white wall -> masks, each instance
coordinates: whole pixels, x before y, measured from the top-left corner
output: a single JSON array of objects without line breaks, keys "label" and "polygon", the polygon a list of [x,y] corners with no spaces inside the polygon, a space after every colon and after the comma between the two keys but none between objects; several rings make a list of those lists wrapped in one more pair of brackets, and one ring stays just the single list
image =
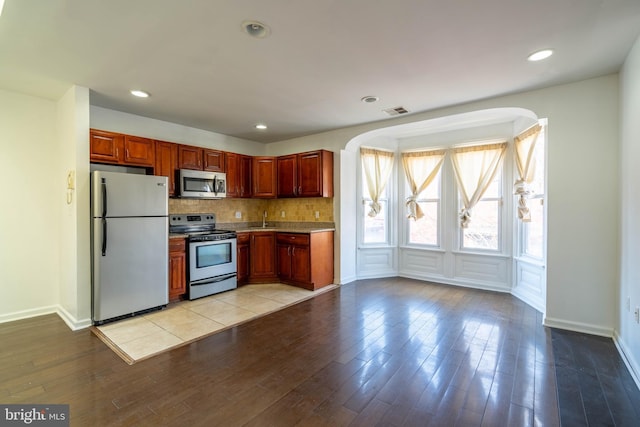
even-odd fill
[{"label": "white wall", "polygon": [[634,317],[634,309],[640,306],[640,201],[638,185],[640,181],[640,119],[640,37],[628,56],[620,74],[621,114],[621,151],[620,155],[621,171],[621,260],[620,286],[617,302],[619,306],[619,314],[616,327],[616,342],[622,350],[639,386],[640,384],[640,326]]},{"label": "white wall", "polygon": [[56,182],[59,170],[56,133],[56,102],[0,89],[0,181],[2,185],[2,196],[0,200],[0,322],[54,312],[58,301],[59,283],[60,212],[57,208],[60,192]]},{"label": "white wall", "polygon": [[252,141],[242,139],[172,123],[94,106],[90,106],[90,128],[105,130],[177,143],[211,148],[248,155],[265,155],[266,145]]},{"label": "white wall", "polygon": [[[59,313],[73,330],[91,325],[91,282],[90,259],[90,215],[89,211],[90,199],[89,170],[89,89],[74,85],[57,103],[58,157],[59,167],[53,176],[56,186],[56,201],[60,211],[60,221],[58,228],[60,235],[60,276]],[[67,190],[67,177],[71,172],[75,179],[75,190]]]}]

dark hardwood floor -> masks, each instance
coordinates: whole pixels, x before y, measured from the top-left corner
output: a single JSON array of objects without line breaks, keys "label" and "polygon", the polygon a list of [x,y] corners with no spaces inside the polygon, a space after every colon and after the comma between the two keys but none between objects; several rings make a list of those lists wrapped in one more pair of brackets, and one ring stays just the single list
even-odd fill
[{"label": "dark hardwood floor", "polygon": [[372,426],[495,426],[560,425],[552,336],[551,331],[541,326],[541,314],[509,295],[432,284],[408,279],[395,278],[358,281],[291,307],[130,366],[125,363],[88,330],[73,332],[55,315],[0,324],[0,403],[70,403],[71,426],[141,425],[210,426],[332,426],[349,425]]}]

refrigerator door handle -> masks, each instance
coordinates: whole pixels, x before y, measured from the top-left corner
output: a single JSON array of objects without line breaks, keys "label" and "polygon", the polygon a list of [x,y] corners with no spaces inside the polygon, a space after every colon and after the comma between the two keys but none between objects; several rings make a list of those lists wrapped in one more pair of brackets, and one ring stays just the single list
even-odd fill
[{"label": "refrigerator door handle", "polygon": [[107,214],[107,194],[106,179],[102,177],[101,181],[102,195],[102,217],[105,218]]},{"label": "refrigerator door handle", "polygon": [[102,256],[106,256],[107,242],[107,220],[103,216],[102,221]]}]

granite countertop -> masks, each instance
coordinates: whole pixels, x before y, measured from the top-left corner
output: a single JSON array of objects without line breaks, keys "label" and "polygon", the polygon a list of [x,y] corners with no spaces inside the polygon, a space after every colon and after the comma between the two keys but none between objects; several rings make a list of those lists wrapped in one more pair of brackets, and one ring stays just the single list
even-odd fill
[{"label": "granite countertop", "polygon": [[[293,233],[313,233],[331,231],[335,231],[335,224],[331,222],[275,222],[267,223],[267,226],[263,228],[261,223],[248,223],[218,223],[216,228],[226,230],[232,230],[238,232],[246,232],[269,231]],[[185,238],[189,235],[182,233],[169,233],[169,238]]]},{"label": "granite countertop", "polygon": [[335,224],[331,222],[267,222],[267,226],[263,228],[261,223],[219,223],[216,228],[233,230],[237,232],[275,231],[277,232],[300,233],[311,233],[331,231],[335,231]]}]

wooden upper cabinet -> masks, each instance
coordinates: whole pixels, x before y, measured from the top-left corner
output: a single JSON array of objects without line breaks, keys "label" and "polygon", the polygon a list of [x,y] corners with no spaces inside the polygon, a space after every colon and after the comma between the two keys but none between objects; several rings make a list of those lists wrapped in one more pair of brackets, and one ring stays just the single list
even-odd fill
[{"label": "wooden upper cabinet", "polygon": [[333,153],[325,150],[316,151],[298,154],[298,191],[297,195],[300,197],[333,197]]},{"label": "wooden upper cabinet", "polygon": [[238,198],[242,197],[246,198],[251,196],[251,168],[252,158],[249,156],[233,153],[225,153],[225,158],[227,186],[227,197],[233,197]]},{"label": "wooden upper cabinet", "polygon": [[253,197],[260,198],[275,198],[277,193],[276,186],[276,157],[257,156],[259,157],[253,157],[252,170],[253,192]]},{"label": "wooden upper cabinet", "polygon": [[210,171],[221,172],[225,172],[225,154],[223,151],[208,149],[203,149],[203,170]]},{"label": "wooden upper cabinet", "polygon": [[121,157],[124,146],[124,135],[100,130],[90,129],[90,162],[107,163],[121,163]]},{"label": "wooden upper cabinet", "polygon": [[133,165],[149,167],[154,167],[155,163],[155,144],[153,140],[136,136],[124,135],[124,156],[123,163],[129,165]]},{"label": "wooden upper cabinet", "polygon": [[203,170],[203,165],[202,161],[203,157],[203,148],[179,144],[178,147],[178,169],[182,169]]},{"label": "wooden upper cabinet", "polygon": [[156,149],[156,157],[154,169],[154,175],[163,176],[168,177],[169,186],[168,191],[169,196],[176,196],[176,173],[175,175],[178,153],[177,144],[160,141],[155,141]]},{"label": "wooden upper cabinet", "polygon": [[298,189],[297,170],[297,155],[293,154],[294,155],[281,156],[277,158],[277,197],[296,197]]},{"label": "wooden upper cabinet", "polygon": [[113,132],[91,129],[90,132],[90,161],[98,163],[106,163],[147,167],[154,167],[155,161],[155,144],[153,140],[146,138],[121,134]]},{"label": "wooden upper cabinet", "polygon": [[333,153],[325,150],[314,151],[278,157],[278,181],[277,185],[278,189],[277,197],[333,197]]}]

